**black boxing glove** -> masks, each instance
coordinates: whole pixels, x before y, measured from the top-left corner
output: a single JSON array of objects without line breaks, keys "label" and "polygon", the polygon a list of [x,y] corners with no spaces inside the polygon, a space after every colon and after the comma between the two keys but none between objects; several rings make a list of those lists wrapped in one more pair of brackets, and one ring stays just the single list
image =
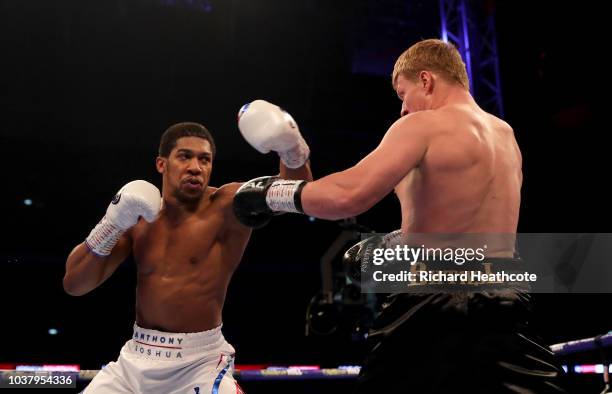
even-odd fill
[{"label": "black boxing glove", "polygon": [[364,287],[371,286],[373,281],[372,273],[376,267],[373,263],[373,254],[375,249],[388,248],[393,248],[397,245],[401,244],[403,237],[401,230],[397,230],[383,236],[379,235],[373,236],[359,242],[347,250],[343,256],[342,262],[350,282],[359,287]]},{"label": "black boxing glove", "polygon": [[248,181],[241,186],[236,193],[233,200],[233,206],[234,212],[239,221],[248,227],[257,228],[262,227],[268,223],[272,216],[286,212],[303,213],[301,205],[301,191],[303,187],[307,182],[302,180],[286,180],[280,179],[276,176],[264,176]]}]

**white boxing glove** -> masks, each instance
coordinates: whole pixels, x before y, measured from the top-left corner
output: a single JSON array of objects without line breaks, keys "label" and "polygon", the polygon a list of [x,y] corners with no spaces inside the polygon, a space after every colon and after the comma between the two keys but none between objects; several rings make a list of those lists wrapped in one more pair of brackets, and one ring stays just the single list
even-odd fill
[{"label": "white boxing glove", "polygon": [[238,113],[238,127],[245,140],[261,153],[267,153],[271,150],[277,152],[287,168],[297,168],[302,166],[309,158],[310,151],[300,132],[296,122],[288,113],[279,107],[264,100],[256,100],[243,106]]},{"label": "white boxing glove", "polygon": [[106,214],[94,229],[90,233],[85,242],[91,251],[96,254],[102,256],[107,256],[125,231],[134,226],[138,222],[139,217],[143,217],[147,222],[153,222],[156,218],[161,208],[162,199],[159,189],[151,183],[141,180],[135,180],[124,185],[115,196],[107,209]]}]

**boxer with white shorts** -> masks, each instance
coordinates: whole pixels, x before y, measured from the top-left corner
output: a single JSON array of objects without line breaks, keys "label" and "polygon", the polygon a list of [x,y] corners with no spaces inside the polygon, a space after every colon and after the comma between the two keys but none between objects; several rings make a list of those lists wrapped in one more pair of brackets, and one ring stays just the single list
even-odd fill
[{"label": "boxer with white shorts", "polygon": [[140,393],[163,394],[171,392],[184,393],[226,393],[241,394],[242,390],[232,376],[235,349],[226,342],[221,332],[221,326],[206,331],[195,333],[170,333],[140,328],[135,324],[133,338],[124,345],[116,362],[111,362],[103,368],[84,391],[88,393]]},{"label": "boxer with white shorts", "polygon": [[[232,376],[234,348],[225,341],[221,332],[222,310],[229,282],[240,261],[252,231],[236,219],[232,207],[232,199],[240,184],[234,183],[215,188],[208,185],[215,153],[213,138],[205,127],[196,123],[180,123],[170,127],[162,136],[155,167],[162,176],[162,193],[151,183],[140,180],[129,182],[116,195],[103,218],[83,243],[76,246],[67,258],[63,289],[70,295],[79,296],[87,293],[107,280],[129,254],[133,254],[137,267],[136,320],[134,335],[123,348],[117,361],[103,368],[86,389],[86,393],[237,393],[238,387]],[[296,125],[289,115],[278,107],[260,100],[243,109],[239,115],[249,121],[241,124],[241,132],[261,152],[276,151],[281,158],[279,178],[311,179],[308,157],[309,150]]]}]

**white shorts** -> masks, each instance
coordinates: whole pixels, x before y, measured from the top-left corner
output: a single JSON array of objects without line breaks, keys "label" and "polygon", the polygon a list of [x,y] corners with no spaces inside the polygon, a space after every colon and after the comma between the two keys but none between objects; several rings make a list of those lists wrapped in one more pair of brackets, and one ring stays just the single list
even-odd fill
[{"label": "white shorts", "polygon": [[88,393],[152,393],[168,394],[173,393],[208,394],[240,394],[242,391],[233,377],[234,348],[224,339],[220,326],[210,330],[196,333],[169,333],[141,328],[134,324],[134,335],[122,348],[118,360],[107,365],[99,372],[83,392]]}]

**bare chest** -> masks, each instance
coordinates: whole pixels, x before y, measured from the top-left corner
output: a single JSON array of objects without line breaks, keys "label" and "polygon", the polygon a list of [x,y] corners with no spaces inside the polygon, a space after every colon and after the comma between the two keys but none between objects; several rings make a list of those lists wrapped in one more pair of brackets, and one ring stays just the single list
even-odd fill
[{"label": "bare chest", "polygon": [[135,231],[133,237],[134,244],[133,248],[134,256],[138,266],[139,275],[157,274],[168,275],[178,275],[200,270],[206,264],[214,260],[215,248],[218,242],[218,237],[222,224],[221,220],[214,217],[207,218],[191,218],[179,224],[172,224],[162,219],[150,224],[146,223]]}]

